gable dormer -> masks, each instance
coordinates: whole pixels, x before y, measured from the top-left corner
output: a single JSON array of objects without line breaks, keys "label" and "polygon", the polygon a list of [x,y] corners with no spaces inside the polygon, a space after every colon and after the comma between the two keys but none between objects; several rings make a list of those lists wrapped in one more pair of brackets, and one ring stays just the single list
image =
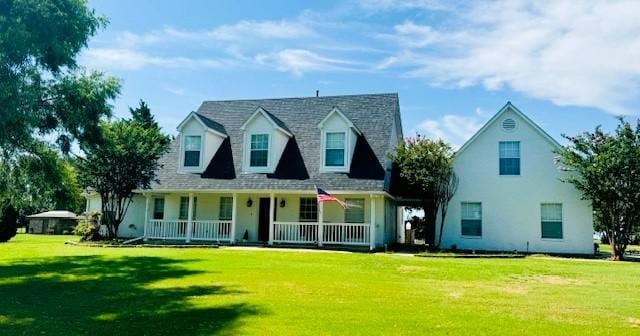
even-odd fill
[{"label": "gable dormer", "polygon": [[220,147],[223,142],[228,136],[225,131],[224,126],[198,113],[192,112],[178,125],[179,139],[180,144],[178,170],[182,172],[195,173],[202,173]]},{"label": "gable dormer", "polygon": [[242,167],[244,172],[255,173],[273,173],[277,166],[284,150],[288,142],[293,136],[285,124],[279,119],[261,107],[258,107],[254,113],[244,122],[240,128],[244,132]]},{"label": "gable dormer", "polygon": [[357,139],[362,132],[335,106],[324,119],[318,125],[321,131],[321,149],[320,172],[334,172],[347,173],[349,172]]}]

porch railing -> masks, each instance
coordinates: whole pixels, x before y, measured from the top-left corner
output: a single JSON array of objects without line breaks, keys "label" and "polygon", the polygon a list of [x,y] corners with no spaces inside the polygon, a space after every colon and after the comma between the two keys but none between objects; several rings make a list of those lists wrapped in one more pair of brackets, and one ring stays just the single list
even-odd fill
[{"label": "porch railing", "polygon": [[175,240],[185,240],[190,239],[196,241],[231,241],[231,231],[232,221],[228,220],[193,220],[191,234],[187,234],[188,220],[150,220],[147,229],[146,238],[152,239]]},{"label": "porch railing", "polygon": [[[369,245],[370,241],[370,225],[367,223],[322,223],[323,232],[321,242],[326,244],[347,245]],[[274,222],[274,237],[273,241],[276,243],[296,243],[311,244],[319,242],[319,224],[316,222]]]},{"label": "porch railing", "polygon": [[274,237],[273,241],[277,243],[314,243],[318,241],[318,222],[274,222]]},{"label": "porch railing", "polygon": [[191,239],[194,240],[203,240],[226,241],[231,241],[231,230],[232,220],[194,220],[192,226],[193,224],[193,231]]},{"label": "porch railing", "polygon": [[158,239],[181,240],[186,239],[187,224],[187,220],[150,220],[147,228],[147,232],[146,237],[152,239]]},{"label": "porch railing", "polygon": [[369,245],[370,241],[370,225],[367,223],[323,223],[323,242],[327,244],[361,245]]}]

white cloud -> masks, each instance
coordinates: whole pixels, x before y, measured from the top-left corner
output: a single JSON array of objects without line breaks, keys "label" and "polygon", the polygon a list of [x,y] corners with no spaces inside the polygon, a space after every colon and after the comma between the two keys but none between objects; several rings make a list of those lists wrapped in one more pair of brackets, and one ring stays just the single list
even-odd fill
[{"label": "white cloud", "polygon": [[442,35],[430,26],[418,25],[410,21],[408,21],[402,24],[394,26],[394,34],[378,34],[377,37],[380,38],[390,40],[395,42],[406,48],[420,48],[425,47],[439,41]]},{"label": "white cloud", "polygon": [[257,55],[255,59],[259,64],[273,66],[279,71],[290,72],[296,75],[300,75],[306,72],[315,71],[356,71],[360,70],[359,64],[352,62],[323,56],[311,51],[302,49],[285,49],[274,53],[264,54]]},{"label": "white cloud", "polygon": [[149,66],[155,66],[165,68],[179,68],[183,69],[210,68],[222,68],[227,67],[233,62],[226,60],[221,60],[209,58],[168,57],[156,56],[130,49],[110,48],[89,48],[81,55],[80,64],[101,69],[107,68],[112,69],[137,70]]},{"label": "white cloud", "polygon": [[483,124],[482,120],[476,116],[469,117],[449,114],[437,119],[427,119],[418,124],[415,130],[420,133],[432,138],[438,138],[451,144],[454,148],[458,148],[479,130]]},{"label": "white cloud", "polygon": [[406,75],[426,79],[433,85],[464,87],[479,85],[489,90],[497,90],[506,87],[533,97],[549,100],[558,105],[568,105],[594,107],[616,114],[630,114],[630,103],[640,98],[640,22],[637,18],[640,11],[640,1],[524,1],[494,1],[477,3],[454,14],[456,25],[441,25],[440,29],[408,21],[395,27],[393,34],[381,35],[385,38],[394,37],[399,48],[394,54],[379,63],[378,68],[387,69],[394,67],[403,68]]},{"label": "white cloud", "polygon": [[415,9],[438,10],[445,10],[450,8],[450,6],[447,2],[438,0],[360,0],[359,3],[362,8],[372,10],[398,10]]},{"label": "white cloud", "polygon": [[314,29],[307,24],[303,22],[295,20],[289,21],[285,20],[275,21],[253,21],[244,20],[228,25],[221,25],[208,30],[193,30],[181,29],[170,26],[166,26],[161,29],[141,34],[137,34],[126,31],[119,34],[117,41],[121,47],[134,47],[146,45],[152,45],[173,42],[214,41],[228,42],[232,41],[243,42],[262,40],[268,39],[275,40],[292,40],[310,38],[318,36]]},{"label": "white cloud", "polygon": [[283,20],[281,21],[241,21],[231,25],[223,25],[218,27],[207,33],[207,36],[217,40],[229,41],[232,40],[240,40],[248,38],[255,39],[255,38],[266,39],[294,39],[307,38],[315,36],[316,32],[306,25],[299,22],[291,22]]}]

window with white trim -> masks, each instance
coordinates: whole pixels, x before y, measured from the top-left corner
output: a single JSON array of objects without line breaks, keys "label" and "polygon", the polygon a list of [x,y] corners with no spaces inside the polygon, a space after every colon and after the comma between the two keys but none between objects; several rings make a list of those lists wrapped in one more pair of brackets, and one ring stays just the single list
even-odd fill
[{"label": "window with white trim", "polygon": [[153,219],[156,220],[162,220],[164,217],[164,210],[165,202],[164,198],[154,198]]},{"label": "window with white trim", "polygon": [[499,175],[520,175],[520,141],[503,141],[499,143]]},{"label": "window with white trim", "polygon": [[[184,197],[180,197],[179,214],[179,219],[182,220],[186,220],[188,219],[189,197],[183,196]],[[193,202],[192,219],[196,220],[197,210],[197,197],[193,197]]]},{"label": "window with white trim", "polygon": [[184,143],[183,166],[186,167],[200,167],[200,157],[202,142],[202,136],[184,136]]},{"label": "window with white trim", "polygon": [[219,214],[219,220],[232,220],[232,216],[233,198],[231,197],[220,197]]},{"label": "window with white trim", "polygon": [[325,132],[325,167],[343,167],[345,164],[345,146],[346,132]]},{"label": "window with white trim", "polygon": [[541,237],[551,239],[562,239],[563,235],[562,204],[551,204],[541,204]]},{"label": "window with white trim", "polygon": [[344,213],[345,223],[364,223],[365,218],[364,203],[364,199],[360,198],[345,198],[345,203],[349,206],[345,209]]},{"label": "window with white trim", "polygon": [[465,236],[482,237],[482,208],[481,203],[477,202],[461,202],[461,235]]},{"label": "window with white trim", "polygon": [[269,149],[269,134],[252,134],[250,140],[250,150],[249,167],[268,167]]},{"label": "window with white trim", "polygon": [[302,222],[317,222],[318,218],[317,210],[318,212],[317,199],[315,198],[300,198],[299,215],[299,220]]}]

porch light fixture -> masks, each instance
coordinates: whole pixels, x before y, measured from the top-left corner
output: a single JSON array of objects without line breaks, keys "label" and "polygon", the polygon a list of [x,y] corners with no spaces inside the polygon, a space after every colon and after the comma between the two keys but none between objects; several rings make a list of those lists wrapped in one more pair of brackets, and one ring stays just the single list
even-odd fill
[{"label": "porch light fixture", "polygon": [[284,208],[286,205],[285,199],[281,199],[280,203],[279,203],[281,208]]},{"label": "porch light fixture", "polygon": [[253,203],[252,199],[250,197],[247,201],[247,207],[251,207]]}]

